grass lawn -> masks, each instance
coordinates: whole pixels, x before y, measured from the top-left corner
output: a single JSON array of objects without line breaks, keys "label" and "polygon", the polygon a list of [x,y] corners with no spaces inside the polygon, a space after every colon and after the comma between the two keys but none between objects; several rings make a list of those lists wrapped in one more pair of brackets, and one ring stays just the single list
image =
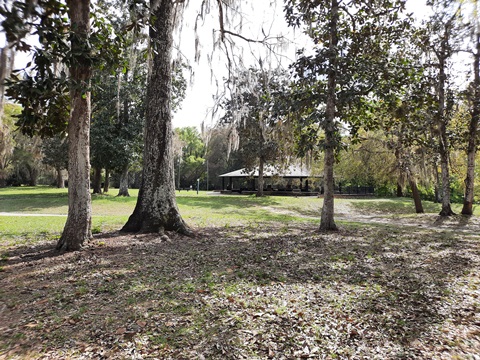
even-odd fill
[{"label": "grass lawn", "polygon": [[169,233],[167,239],[154,235],[119,234],[115,232],[124,224],[134,207],[137,193],[132,190],[132,198],[117,198],[113,195],[93,197],[93,221],[94,239],[80,252],[59,254],[52,249],[64,225],[67,206],[66,191],[49,188],[0,188],[0,347],[0,359],[302,359],[476,359],[480,353],[480,223],[476,217],[455,216],[444,220],[436,216],[440,209],[438,204],[424,202],[427,214],[415,215],[411,199],[337,199],[335,205],[340,232],[318,233],[319,213],[322,200],[317,198],[218,196],[183,191],[177,194],[181,214],[197,233],[191,238]]}]

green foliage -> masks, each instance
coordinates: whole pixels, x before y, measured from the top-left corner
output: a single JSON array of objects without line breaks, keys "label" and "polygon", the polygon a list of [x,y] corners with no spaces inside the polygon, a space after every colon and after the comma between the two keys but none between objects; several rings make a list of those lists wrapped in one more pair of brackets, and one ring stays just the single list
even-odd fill
[{"label": "green foliage", "polygon": [[189,185],[196,186],[197,179],[202,178],[205,173],[205,156],[206,146],[201,136],[196,127],[184,127],[174,129],[174,140],[176,149],[176,156],[175,160],[176,168],[176,179],[177,187],[184,188],[189,188]]},{"label": "green foliage", "polygon": [[[113,64],[118,64],[122,41],[122,37],[114,33],[112,27],[97,8],[91,14],[92,30],[86,42],[79,38],[71,27],[67,16],[68,8],[63,2],[54,0],[40,0],[36,2],[26,1],[17,1],[0,7],[0,13],[4,18],[2,24],[8,40],[19,50],[32,52],[32,62],[28,63],[25,69],[15,72],[7,83],[6,94],[19,103],[22,107],[22,112],[18,117],[17,125],[23,133],[32,136],[37,134],[43,137],[48,137],[65,132],[70,112],[70,103],[69,92],[73,89],[89,92],[88,83],[74,83],[65,69],[80,66],[103,68],[112,68]],[[27,44],[24,39],[29,34],[37,37],[38,45],[34,46]]]},{"label": "green foliage", "polygon": [[388,184],[392,186],[396,185],[397,178],[396,173],[396,163],[394,153],[387,147],[387,140],[380,131],[374,132],[368,132],[360,131],[358,135],[361,141],[350,145],[347,150],[341,153],[339,160],[335,167],[337,181],[341,181],[344,186],[349,185],[369,185],[378,188]]},{"label": "green foliage", "polygon": [[68,139],[58,135],[54,136],[55,137],[44,139],[42,146],[43,157],[42,161],[43,163],[51,166],[56,169],[67,169],[68,165]]},{"label": "green foliage", "polygon": [[[313,50],[300,49],[298,59],[292,66],[295,76],[295,84],[292,95],[291,113],[297,114],[298,121],[297,132],[299,151],[304,154],[317,148],[323,149],[327,144],[320,131],[325,125],[328,96],[335,105],[335,118],[348,125],[350,134],[354,136],[360,128],[371,129],[379,126],[372,115],[376,111],[374,99],[386,98],[393,92],[404,75],[403,59],[393,52],[403,40],[402,36],[410,26],[410,18],[400,15],[404,8],[404,1],[351,1],[349,7],[339,6],[337,1],[316,1],[288,0],[285,6],[285,15],[290,26],[302,28],[312,40]],[[341,129],[337,120],[332,130],[333,144],[338,149],[342,148]],[[334,94],[328,95],[328,78],[334,74]],[[334,36],[338,44],[333,51],[329,46]],[[332,23],[333,16],[338,17],[334,29]]]}]

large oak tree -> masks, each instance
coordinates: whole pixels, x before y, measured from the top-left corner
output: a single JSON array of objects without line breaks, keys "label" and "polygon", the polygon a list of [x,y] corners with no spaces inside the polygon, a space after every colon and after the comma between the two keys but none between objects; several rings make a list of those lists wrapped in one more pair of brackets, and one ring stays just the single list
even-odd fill
[{"label": "large oak tree", "polygon": [[174,160],[172,143],[173,139],[171,101],[172,103],[172,54],[174,23],[178,4],[171,0],[153,0],[150,2],[151,20],[149,33],[152,58],[152,64],[147,87],[144,156],[142,182],[135,210],[121,230],[128,232],[161,232],[170,230],[186,234],[191,232],[181,216],[176,203],[174,179]]}]

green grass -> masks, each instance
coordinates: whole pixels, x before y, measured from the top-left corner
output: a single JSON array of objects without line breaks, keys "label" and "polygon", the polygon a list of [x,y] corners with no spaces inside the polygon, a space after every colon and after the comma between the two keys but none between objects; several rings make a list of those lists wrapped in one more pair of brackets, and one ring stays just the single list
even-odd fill
[{"label": "green grass", "polygon": [[[323,200],[315,197],[263,197],[231,195],[213,196],[202,191],[198,194],[194,191],[177,192],[177,200],[182,217],[193,227],[204,227],[213,226],[228,227],[242,224],[251,227],[253,232],[259,222],[282,223],[284,227],[293,222],[317,222],[320,216],[320,211]],[[13,187],[0,189],[0,213],[34,214],[39,216],[0,216],[0,234],[3,243],[13,241],[18,243],[19,239],[26,243],[41,239],[55,238],[59,236],[65,223],[68,206],[67,190],[43,186],[37,187]],[[133,211],[137,200],[138,190],[134,189],[130,190],[131,197],[116,197],[117,189],[112,189],[108,195],[92,195],[93,220],[92,227],[93,234],[120,229]],[[365,215],[380,214],[395,217],[404,217],[415,216],[413,202],[407,198],[393,198],[381,199],[373,198],[371,199],[336,199],[335,204],[336,215],[348,216],[349,211]],[[426,213],[439,213],[441,204],[423,201]],[[461,204],[453,204],[454,211],[460,212]],[[474,215],[480,215],[480,210],[476,206]],[[62,216],[41,216],[42,215],[64,215]]]}]

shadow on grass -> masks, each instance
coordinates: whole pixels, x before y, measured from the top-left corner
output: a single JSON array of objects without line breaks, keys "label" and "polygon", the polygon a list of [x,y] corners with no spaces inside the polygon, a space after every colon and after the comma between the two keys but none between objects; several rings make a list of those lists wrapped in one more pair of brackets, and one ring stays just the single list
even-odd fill
[{"label": "shadow on grass", "polygon": [[[32,193],[36,188],[28,188],[28,192],[25,188],[25,194],[20,194],[17,192],[10,194],[6,193],[0,194],[0,212],[40,212],[44,209],[66,206],[68,205],[68,197],[67,193],[55,193],[42,192],[40,188],[37,193]],[[272,197],[267,197],[257,198],[249,196],[195,196],[192,192],[192,196],[179,196],[176,198],[178,205],[190,206],[195,208],[216,209],[233,208],[238,207],[245,208],[249,208],[261,206],[272,206],[280,204]],[[105,203],[114,205],[118,203],[130,203],[134,204],[137,200],[137,197],[118,197],[113,194],[96,194],[92,195],[92,203]],[[22,191],[21,187],[18,191]]]},{"label": "shadow on grass", "polygon": [[435,329],[456,316],[463,294],[452,286],[463,276],[478,267],[473,257],[479,243],[460,239],[452,235],[387,229],[382,227],[356,228],[333,234],[318,234],[313,227],[297,226],[281,229],[266,224],[260,227],[248,226],[226,229],[206,229],[194,239],[171,235],[171,242],[163,242],[157,236],[99,236],[93,246],[81,252],[50,256],[44,245],[31,249],[28,255],[13,251],[3,263],[4,272],[0,274],[0,315],[0,347],[7,356],[22,356],[50,352],[53,357],[84,354],[87,345],[92,357],[123,358],[135,353],[140,356],[151,354],[161,358],[189,358],[200,355],[213,359],[224,359],[282,357],[301,358],[307,350],[316,357],[426,357],[416,342],[435,348]]},{"label": "shadow on grass", "polygon": [[212,209],[222,209],[231,207],[234,208],[248,208],[262,206],[272,206],[280,204],[274,197],[264,197],[258,198],[251,196],[238,196],[207,196],[197,197],[193,196],[189,197],[177,197],[178,204],[186,206],[197,207]]},{"label": "shadow on grass", "polygon": [[[387,199],[378,199],[360,200],[352,201],[351,204],[352,208],[363,214],[379,213],[383,214],[387,213],[392,214],[415,214],[415,207],[412,199],[408,198],[393,198]],[[440,211],[439,205],[431,202],[424,201],[423,206],[426,213],[434,213]]]}]

